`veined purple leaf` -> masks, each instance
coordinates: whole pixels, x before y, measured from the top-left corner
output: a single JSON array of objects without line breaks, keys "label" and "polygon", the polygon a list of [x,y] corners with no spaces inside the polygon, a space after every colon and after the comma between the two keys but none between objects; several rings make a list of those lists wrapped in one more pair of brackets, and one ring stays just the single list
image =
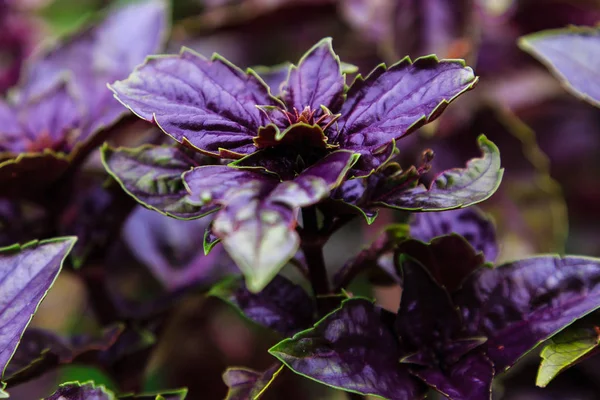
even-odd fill
[{"label": "veined purple leaf", "polygon": [[341,70],[339,57],[335,54],[332,47],[331,38],[327,38],[320,41],[302,57],[298,65],[291,66],[288,77],[282,88],[282,97],[289,110],[297,109],[300,113],[306,106],[313,110],[319,110],[322,105],[335,112],[343,102],[344,96],[345,80]]},{"label": "veined purple leaf", "polygon": [[255,106],[259,105],[274,106],[281,103],[270,95],[268,89],[259,77],[252,72],[245,73],[218,55],[209,60],[189,49],[183,48],[179,55],[150,57],[125,80],[115,82],[110,86],[118,100],[140,117],[148,121],[156,122],[163,131],[181,143],[189,144],[203,152],[218,156],[221,148],[225,148],[230,152],[242,155],[256,151],[253,141],[260,127],[269,124],[269,119]]},{"label": "veined purple leaf", "polygon": [[[471,68],[466,67],[462,61],[438,60],[434,55],[417,59],[413,64],[408,57],[387,69],[382,66],[375,69],[364,79],[358,78],[349,89],[345,103],[340,109],[341,117],[338,121],[340,131],[336,140],[343,148],[360,152],[364,155],[370,155],[383,146],[415,130],[438,117],[447,105],[461,94],[473,87],[477,80]],[[361,170],[368,172],[379,165],[376,159],[363,159]]]},{"label": "veined purple leaf", "polygon": [[279,97],[281,93],[282,86],[285,82],[289,74],[289,70],[292,65],[289,61],[284,63],[272,66],[256,66],[251,68],[267,85],[270,89],[271,95]]},{"label": "veined purple leaf", "polygon": [[472,273],[478,268],[485,264],[486,261],[482,253],[478,252],[462,237],[456,234],[451,234],[434,238],[428,244],[417,240],[407,240],[399,244],[396,250],[396,254],[404,254],[416,260],[427,269],[439,284],[443,286],[450,292],[456,291],[461,285],[464,279]]},{"label": "veined purple leaf", "polygon": [[102,385],[96,385],[91,381],[83,383],[75,382],[70,382],[59,385],[59,388],[51,395],[44,400],[117,400],[116,396]]},{"label": "veined purple leaf", "polygon": [[283,340],[268,351],[297,373],[332,387],[360,394],[369,394],[397,400],[414,400],[423,398],[426,392],[422,385],[408,373],[407,367],[399,363],[400,354],[397,340],[393,330],[393,314],[373,305],[370,301],[363,299],[350,299],[343,302],[341,307],[321,320],[312,328],[298,333],[292,338]]},{"label": "veined purple leaf", "polygon": [[[80,125],[79,141],[85,140],[100,129],[110,126],[126,112],[112,97],[110,91],[106,89],[106,82],[125,78],[136,65],[144,61],[146,56],[159,50],[165,38],[168,27],[168,8],[165,0],[147,0],[119,8],[112,9],[102,23],[79,32],[48,51],[42,53],[31,62],[24,79],[24,95],[28,97],[45,90],[68,72],[85,107],[85,118]],[[83,58],[89,62],[80,62]]]},{"label": "veined purple leaf", "polygon": [[447,170],[436,177],[429,189],[422,185],[406,190],[391,191],[386,194],[377,196],[375,201],[378,205],[410,211],[440,211],[465,207],[484,201],[494,193],[500,184],[504,170],[500,165],[500,155],[497,147],[482,134],[478,139],[479,145],[483,154],[482,158],[473,159],[468,162],[466,168]]},{"label": "veined purple leaf", "polygon": [[186,189],[181,174],[200,165],[205,161],[188,155],[185,151],[176,147],[164,145],[164,146],[145,145],[134,149],[122,148],[114,149],[105,144],[101,149],[103,164],[112,177],[122,186],[124,190],[144,206],[148,208],[170,216],[182,219],[198,218],[219,208],[211,204],[206,206],[198,205],[188,201],[190,196]]},{"label": "veined purple leaf", "polygon": [[422,213],[414,214],[410,223],[410,237],[424,242],[428,242],[437,237],[450,234],[455,233],[463,237],[474,249],[483,253],[487,261],[494,262],[499,252],[494,223],[489,217],[476,207],[466,208],[433,213]]},{"label": "veined purple leaf", "polygon": [[600,59],[598,55],[600,51],[600,27],[576,27],[572,26],[564,29],[544,31],[519,38],[519,44],[520,48],[535,57],[553,72],[569,92],[600,108]]},{"label": "veined purple leaf", "polygon": [[241,400],[256,399],[260,398],[270,385],[277,377],[284,367],[281,363],[277,362],[265,371],[257,371],[245,368],[237,367],[228,368],[223,374],[223,380],[229,389],[225,400]]},{"label": "veined purple leaf", "polygon": [[[3,375],[9,361],[13,355],[24,331],[40,303],[53,283],[59,272],[64,260],[77,239],[70,237],[39,241],[34,241],[22,246],[16,245],[0,249],[0,369]],[[0,382],[0,395],[4,384]]]},{"label": "veined purple leaf", "polygon": [[487,336],[488,340],[482,347],[499,373],[509,368],[521,357],[540,343],[589,313],[600,307],[600,260],[582,257],[539,256],[502,265],[492,269],[482,267],[466,279],[461,289],[454,294],[455,304],[460,307],[467,331],[473,335]]},{"label": "veined purple leaf", "polygon": [[540,387],[545,387],[561,372],[588,358],[600,353],[600,336],[598,332],[598,326],[600,321],[599,314],[596,312],[576,322],[548,340],[540,354],[542,360],[538,372],[536,381],[536,385]]},{"label": "veined purple leaf", "polygon": [[312,326],[314,322],[315,306],[305,290],[278,274],[260,293],[251,293],[245,286],[242,280],[236,277],[229,278],[214,286],[208,294],[220,298],[235,307],[243,316],[256,323],[272,329],[280,333],[285,337],[291,336],[299,331]]},{"label": "veined purple leaf", "polygon": [[441,394],[452,400],[487,400],[491,399],[491,388],[494,375],[494,370],[492,362],[482,353],[474,352],[465,356],[446,370],[445,372],[437,368],[411,368],[411,373],[418,377]]},{"label": "veined purple leaf", "polygon": [[253,170],[247,170],[224,166],[208,166],[196,168],[183,175],[192,202],[199,204],[220,204],[222,208],[215,218],[212,228],[215,235],[221,239],[224,246],[246,277],[246,285],[251,292],[257,292],[264,288],[290,258],[294,256],[299,248],[300,240],[296,231],[297,215],[300,208],[315,204],[326,198],[332,189],[339,185],[357,159],[357,155],[348,151],[337,151],[330,154],[291,181],[280,182],[274,175],[269,175]]}]

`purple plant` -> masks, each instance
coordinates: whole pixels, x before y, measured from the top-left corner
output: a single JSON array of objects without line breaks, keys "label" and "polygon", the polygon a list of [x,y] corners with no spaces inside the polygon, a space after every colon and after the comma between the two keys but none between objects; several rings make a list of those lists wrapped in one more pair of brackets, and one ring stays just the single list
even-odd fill
[{"label": "purple plant", "polygon": [[[545,254],[526,257],[512,249],[505,227],[522,214],[512,206],[535,202],[526,194],[520,204],[510,196],[519,183],[552,186],[547,161],[524,123],[496,103],[489,86],[481,97],[464,96],[480,79],[464,61],[427,56],[379,65],[364,77],[334,51],[331,37],[320,40],[293,64],[241,69],[216,53],[209,59],[184,46],[178,55],[159,55],[171,26],[165,0],[147,0],[110,10],[93,23],[25,59],[30,38],[8,23],[0,51],[15,51],[14,63],[0,78],[1,92],[21,78],[0,101],[0,246],[0,279],[0,397],[18,397],[21,389],[58,375],[39,396],[49,400],[185,399],[188,389],[143,392],[144,387],[187,380],[178,367],[179,359],[198,354],[216,364],[216,351],[228,362],[256,361],[256,368],[219,366],[228,400],[260,399],[294,374],[347,393],[353,399],[371,396],[394,400],[420,400],[434,392],[451,400],[491,400],[494,386],[506,382],[501,376],[540,345],[542,360],[536,384],[545,386],[563,371],[599,353],[600,258]],[[398,54],[478,54],[484,72],[493,74],[486,51],[475,53],[478,40],[503,43],[549,21],[521,21],[521,0],[492,18],[490,6],[471,1],[324,1],[207,1],[198,20],[183,17],[185,7],[175,6],[170,47],[188,41],[190,32],[210,28],[193,26],[199,20],[218,32],[255,33],[243,24],[285,19],[287,10],[317,11],[344,18],[353,28],[351,40],[340,42],[340,55],[350,46],[359,66]],[[575,27],[524,36],[518,44],[551,69],[568,91],[596,107],[600,98],[595,71],[598,28]],[[75,318],[76,329],[58,331],[30,322],[54,281],[76,279],[87,301]],[[65,365],[88,365],[107,375],[106,383],[61,378]],[[515,168],[488,208],[473,207],[496,193],[504,174],[498,147],[481,132],[488,134]],[[210,371],[195,363],[191,369],[206,393],[189,393],[192,398],[209,398]],[[497,37],[502,17],[517,27],[510,35]],[[10,2],[0,0],[0,21],[7,20]],[[375,238],[366,238],[355,229],[366,222]],[[398,297],[380,295],[379,285],[395,291]],[[514,132],[520,153],[507,145]],[[437,121],[450,103],[461,97],[454,106]],[[244,319],[232,319],[231,308]],[[285,54],[295,51],[287,41]],[[465,145],[458,135],[470,136]]]}]

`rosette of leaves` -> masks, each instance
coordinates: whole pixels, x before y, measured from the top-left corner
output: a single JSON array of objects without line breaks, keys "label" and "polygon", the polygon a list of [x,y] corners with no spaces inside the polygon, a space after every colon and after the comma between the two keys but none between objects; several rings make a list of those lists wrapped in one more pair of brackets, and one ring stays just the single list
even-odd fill
[{"label": "rosette of leaves", "polygon": [[101,22],[92,25],[39,52],[27,62],[19,84],[6,99],[0,99],[0,181],[5,189],[3,195],[21,195],[25,193],[40,192],[61,177],[76,157],[80,161],[106,136],[97,136],[101,132],[108,133],[108,129],[127,114],[106,88],[106,83],[126,76],[132,68],[143,60],[145,56],[159,50],[164,42],[168,26],[166,1],[160,0],[147,0],[120,8],[112,9]]},{"label": "rosette of leaves", "polygon": [[[424,166],[403,170],[393,160],[398,140],[438,117],[448,104],[478,82],[473,71],[458,60],[438,60],[434,55],[411,61],[408,57],[391,66],[380,65],[364,78],[359,75],[348,88],[344,71],[329,39],[324,39],[307,52],[296,65],[290,65],[285,80],[278,82],[270,77],[271,87],[253,70],[242,71],[217,54],[208,59],[184,47],[179,55],[151,56],[126,79],[110,85],[117,99],[141,118],[157,125],[168,135],[185,146],[215,159],[220,165],[197,165],[174,147],[148,147],[136,149],[102,149],[105,166],[127,191],[148,207],[178,218],[195,218],[217,211],[210,233],[219,240],[244,273],[249,289],[256,292],[265,287],[287,261],[302,247],[305,253],[322,245],[335,228],[338,217],[363,212],[372,220],[377,207],[432,211],[464,207],[482,201],[496,190],[502,175],[497,148],[483,136],[479,141],[484,157],[470,162],[466,168],[447,171],[438,176],[430,189],[418,184],[432,154],[426,153]],[[314,206],[329,203],[334,193],[338,203],[347,206],[330,208],[320,223]],[[302,209],[303,215],[300,228],[298,215]]]}]

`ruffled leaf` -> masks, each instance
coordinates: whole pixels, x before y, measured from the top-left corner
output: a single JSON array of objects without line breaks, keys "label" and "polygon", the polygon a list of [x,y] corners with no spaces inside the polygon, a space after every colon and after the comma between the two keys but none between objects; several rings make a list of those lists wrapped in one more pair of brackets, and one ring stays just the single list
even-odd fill
[{"label": "ruffled leaf", "polygon": [[492,269],[482,267],[466,279],[461,288],[454,296],[455,304],[459,306],[468,332],[473,335],[485,336],[489,339],[482,347],[499,373],[509,368],[521,357],[540,343],[589,313],[600,307],[600,260],[591,258],[575,257],[539,256],[502,265]]},{"label": "ruffled leaf", "polygon": [[58,389],[51,395],[44,400],[116,400],[116,395],[101,385],[96,385],[92,382],[81,383],[77,382],[68,382],[60,385]]},{"label": "ruffled leaf", "polygon": [[519,46],[547,66],[569,92],[600,108],[600,27],[570,27],[565,29],[544,31],[522,37],[519,41]]},{"label": "ruffled leaf", "polygon": [[105,144],[101,149],[103,164],[109,173],[124,189],[129,194],[145,207],[176,218],[185,219],[198,218],[217,209],[214,205],[203,206],[188,202],[189,194],[186,189],[182,177],[183,173],[203,163],[201,159],[193,158],[177,147],[146,145],[134,149],[122,148],[114,149]]},{"label": "ruffled leaf", "polygon": [[410,211],[440,211],[465,207],[484,201],[494,193],[500,184],[504,170],[500,166],[500,155],[497,147],[482,134],[478,140],[483,156],[469,161],[465,169],[452,169],[444,172],[437,176],[429,189],[422,185],[404,191],[402,186],[397,190],[392,190],[385,194],[377,196],[374,200],[376,204],[383,206]]},{"label": "ruffled leaf", "polygon": [[115,82],[110,86],[118,100],[140,117],[148,121],[156,122],[163,131],[181,143],[186,143],[206,153],[218,156],[222,148],[239,155],[250,154],[257,150],[252,141],[260,127],[269,124],[269,119],[255,106],[259,105],[274,106],[280,103],[269,94],[268,89],[259,77],[252,72],[245,73],[218,55],[209,60],[191,50],[183,48],[179,55],[160,56],[150,57],[125,80]]},{"label": "ruffled leaf", "polygon": [[343,94],[345,86],[345,80],[341,70],[339,57],[335,54],[332,47],[331,37],[320,41],[302,57],[298,65],[290,67],[288,78],[283,85],[282,98],[290,110],[295,109],[301,112],[306,106],[313,110],[320,110],[322,105],[332,110],[337,110],[343,100]]},{"label": "ruffled leaf", "polygon": [[268,351],[297,373],[332,387],[360,394],[369,394],[391,399],[412,400],[423,398],[426,390],[408,373],[407,368],[398,362],[400,353],[397,340],[393,331],[393,315],[363,299],[350,299],[343,302],[341,308],[327,315],[312,328],[298,333],[292,338],[283,340]]},{"label": "ruffled leaf", "polygon": [[365,156],[359,166],[361,171],[369,172],[379,164],[378,158],[369,156],[383,146],[417,129],[421,126],[437,118],[448,104],[460,95],[474,86],[477,80],[471,68],[467,67],[460,61],[438,60],[434,55],[417,59],[413,64],[408,57],[387,69],[383,66],[378,67],[364,79],[357,79],[349,89],[346,100],[340,111],[342,116],[338,121],[340,129],[336,141],[344,148],[359,152]]},{"label": "ruffled leaf", "polygon": [[455,233],[463,237],[476,251],[481,252],[485,255],[486,260],[493,262],[497,257],[499,252],[495,227],[491,219],[475,206],[467,208],[433,213],[422,213],[414,214],[410,223],[410,236],[413,238],[423,242],[428,242],[437,237],[450,234]]},{"label": "ruffled leaf", "polygon": [[[40,303],[53,283],[58,274],[67,255],[75,243],[75,238],[67,237],[48,240],[39,242],[35,241],[22,246],[16,245],[0,249],[0,371],[4,374],[7,364],[12,357],[24,331]],[[0,383],[0,396],[4,385]]]},{"label": "ruffled leaf", "polygon": [[281,363],[277,362],[265,371],[257,371],[245,368],[237,367],[228,368],[223,375],[223,380],[229,389],[225,400],[240,400],[259,399],[269,386],[276,378],[284,367]]},{"label": "ruffled leaf", "polygon": [[258,324],[272,329],[280,333],[285,337],[291,336],[299,331],[312,326],[314,319],[315,307],[312,300],[301,287],[278,274],[260,293],[253,293],[248,290],[241,279],[235,277],[229,278],[214,286],[208,294],[215,296],[225,301],[233,306],[245,317]]}]

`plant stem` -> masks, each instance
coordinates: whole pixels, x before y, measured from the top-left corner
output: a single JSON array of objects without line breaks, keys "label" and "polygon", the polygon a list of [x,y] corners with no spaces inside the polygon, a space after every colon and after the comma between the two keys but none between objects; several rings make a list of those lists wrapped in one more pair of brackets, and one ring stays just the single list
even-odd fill
[{"label": "plant stem", "polygon": [[330,294],[329,280],[323,254],[323,242],[318,227],[316,208],[313,206],[302,209],[303,225],[302,249],[305,256],[309,272],[309,277],[313,291],[316,296],[322,296]]}]

